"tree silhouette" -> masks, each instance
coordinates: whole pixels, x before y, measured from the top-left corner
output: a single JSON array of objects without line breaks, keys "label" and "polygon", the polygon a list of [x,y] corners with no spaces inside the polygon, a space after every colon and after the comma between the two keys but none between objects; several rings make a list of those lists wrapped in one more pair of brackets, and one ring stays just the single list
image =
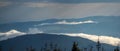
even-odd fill
[{"label": "tree silhouette", "polygon": [[13,48],[9,48],[9,51],[13,51]]},{"label": "tree silhouette", "polygon": [[0,51],[2,51],[2,46],[0,46]]},{"label": "tree silhouette", "polygon": [[84,48],[84,51],[87,51],[87,48]]},{"label": "tree silhouette", "polygon": [[93,51],[93,46],[90,46],[90,51]]},{"label": "tree silhouette", "polygon": [[77,47],[78,45],[75,41],[73,44],[72,51],[79,51],[81,50]]},{"label": "tree silhouette", "polygon": [[29,49],[29,51],[36,51],[34,50],[36,49],[31,46]]},{"label": "tree silhouette", "polygon": [[105,51],[104,47],[102,45],[102,51]]},{"label": "tree silhouette", "polygon": [[66,48],[64,48],[64,51],[66,51]]},{"label": "tree silhouette", "polygon": [[58,44],[55,44],[54,47],[53,51],[60,51],[59,47],[58,49]]},{"label": "tree silhouette", "polygon": [[50,48],[53,49],[53,43],[51,41],[50,46]]},{"label": "tree silhouette", "polygon": [[99,42],[99,37],[98,35],[98,39],[96,47],[97,47],[97,51],[100,51],[101,45],[100,40]]},{"label": "tree silhouette", "polygon": [[52,51],[61,51],[61,49],[60,48],[56,48]]},{"label": "tree silhouette", "polygon": [[116,51],[120,51],[119,48],[119,46],[118,46],[113,50]]},{"label": "tree silhouette", "polygon": [[41,46],[40,51],[43,51],[43,48]]},{"label": "tree silhouette", "polygon": [[48,44],[49,43],[45,43],[44,51],[50,51]]},{"label": "tree silhouette", "polygon": [[26,48],[26,51],[29,51],[29,48]]}]

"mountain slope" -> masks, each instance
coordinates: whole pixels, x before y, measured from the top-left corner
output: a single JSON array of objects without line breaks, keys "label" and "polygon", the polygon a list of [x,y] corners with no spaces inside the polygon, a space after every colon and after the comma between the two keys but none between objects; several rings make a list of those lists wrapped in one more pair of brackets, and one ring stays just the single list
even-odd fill
[{"label": "mountain slope", "polygon": [[[93,46],[93,49],[96,50],[96,43],[87,39],[82,38],[78,37],[73,37],[62,35],[56,35],[50,34],[42,33],[40,34],[32,34],[21,36],[19,36],[15,38],[7,39],[9,40],[0,41],[0,46],[2,46],[4,50],[4,51],[8,51],[9,47],[10,48],[14,49],[14,51],[25,51],[27,47],[31,47],[31,46],[37,50],[38,51],[40,50],[40,48],[44,47],[47,42],[47,44],[54,43],[52,44],[57,44],[57,47],[63,50],[66,49],[68,51],[70,51],[72,47],[72,45],[74,41],[78,42],[79,46],[79,48],[83,49],[84,48],[88,48],[89,50],[90,46]],[[112,51],[114,47],[106,44],[102,44],[102,47],[104,47],[106,51]]]}]

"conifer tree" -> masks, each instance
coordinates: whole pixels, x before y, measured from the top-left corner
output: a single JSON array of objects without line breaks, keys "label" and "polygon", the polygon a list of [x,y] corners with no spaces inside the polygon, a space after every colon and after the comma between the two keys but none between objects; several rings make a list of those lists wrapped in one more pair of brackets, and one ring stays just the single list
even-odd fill
[{"label": "conifer tree", "polygon": [[56,47],[53,51],[57,51]]},{"label": "conifer tree", "polygon": [[98,39],[96,47],[97,47],[97,51],[100,51],[101,45],[100,40],[99,42],[99,37],[98,35]]},{"label": "conifer tree", "polygon": [[66,48],[64,48],[64,51],[66,51]]},{"label": "conifer tree", "polygon": [[13,48],[9,48],[9,51],[13,51]]},{"label": "conifer tree", "polygon": [[102,51],[105,51],[104,47],[102,47]]},{"label": "conifer tree", "polygon": [[0,46],[0,51],[2,51],[2,46]]},{"label": "conifer tree", "polygon": [[120,51],[118,46],[113,50],[116,51]]},{"label": "conifer tree", "polygon": [[29,51],[29,48],[26,48],[26,51]]},{"label": "conifer tree", "polygon": [[90,46],[90,51],[93,51],[93,46]]},{"label": "conifer tree", "polygon": [[80,51],[80,48],[79,50],[78,45],[75,41],[73,44],[72,51]]},{"label": "conifer tree", "polygon": [[84,51],[87,51],[87,48],[84,48]]},{"label": "conifer tree", "polygon": [[53,49],[53,43],[50,43],[50,49]]},{"label": "conifer tree", "polygon": [[41,46],[40,51],[43,51],[43,48]]},{"label": "conifer tree", "polygon": [[30,51],[35,51],[35,49],[31,46],[29,50]]}]

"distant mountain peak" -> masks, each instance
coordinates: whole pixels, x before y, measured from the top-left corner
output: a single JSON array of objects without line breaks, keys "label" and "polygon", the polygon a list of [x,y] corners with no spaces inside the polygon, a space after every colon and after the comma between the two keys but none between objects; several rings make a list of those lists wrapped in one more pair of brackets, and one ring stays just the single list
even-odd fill
[{"label": "distant mountain peak", "polygon": [[2,36],[4,37],[0,37],[0,41],[3,40],[8,40],[6,39],[17,37],[15,36],[25,35],[26,33],[18,31],[14,29],[11,30],[7,32],[1,33],[0,32],[0,36]]},{"label": "distant mountain peak", "polygon": [[4,33],[4,34],[8,35],[17,34],[25,34],[25,33],[18,31],[14,29],[13,29],[9,31]]},{"label": "distant mountain peak", "polygon": [[10,34],[20,33],[22,33],[16,30],[13,29],[5,33],[9,35]]}]

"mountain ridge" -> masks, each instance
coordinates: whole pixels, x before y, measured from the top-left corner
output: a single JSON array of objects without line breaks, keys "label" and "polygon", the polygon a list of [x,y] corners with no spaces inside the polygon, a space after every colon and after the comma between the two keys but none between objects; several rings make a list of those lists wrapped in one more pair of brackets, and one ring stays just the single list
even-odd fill
[{"label": "mountain ridge", "polygon": [[[76,19],[73,18],[69,19],[49,19],[41,21],[37,21],[25,22],[14,23],[4,24],[0,24],[0,32],[6,32],[12,29],[19,30],[17,31],[24,32],[29,32],[29,29],[34,29],[34,28],[39,30],[40,31],[47,33],[82,33],[93,34],[102,35],[111,36],[118,37],[118,36],[120,32],[119,33],[120,27],[119,28],[120,24],[119,22],[120,22],[119,18],[120,20],[120,16],[90,16],[92,17],[87,17]],[[93,23],[89,23],[79,24],[82,22],[88,21],[86,20],[90,20],[94,22]],[[45,23],[49,23],[45,25],[40,25]],[[65,20],[67,22],[60,23]],[[40,26],[35,26],[35,25],[39,25]],[[61,27],[65,27],[64,29]],[[68,24],[65,24],[66,23]]]},{"label": "mountain ridge", "polygon": [[[73,37],[62,35],[57,35],[53,34],[55,35],[51,34],[42,33],[40,34],[32,34],[20,36],[10,39],[2,41],[0,41],[0,46],[2,46],[5,51],[6,51],[11,47],[16,51],[24,51],[25,49],[26,48],[31,46],[35,48],[37,50],[38,50],[43,46],[44,46],[45,43],[49,43],[48,44],[52,42],[54,44],[58,44],[58,48],[59,47],[63,50],[65,48],[68,50],[66,51],[70,51],[72,47],[73,42],[78,42],[79,46],[79,48],[82,48],[80,49],[85,48],[89,48],[89,46],[93,46],[95,49],[93,50],[96,50],[96,43],[90,40],[79,37]],[[113,47],[115,46],[111,46],[106,44],[102,44],[102,46],[104,46],[106,50],[110,50],[110,51],[115,48]]]}]

